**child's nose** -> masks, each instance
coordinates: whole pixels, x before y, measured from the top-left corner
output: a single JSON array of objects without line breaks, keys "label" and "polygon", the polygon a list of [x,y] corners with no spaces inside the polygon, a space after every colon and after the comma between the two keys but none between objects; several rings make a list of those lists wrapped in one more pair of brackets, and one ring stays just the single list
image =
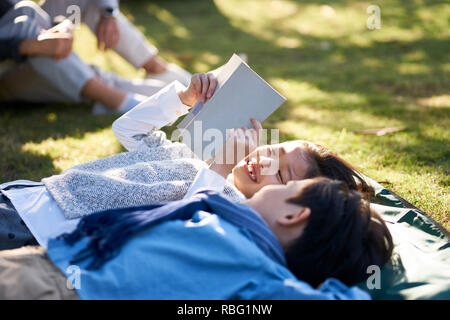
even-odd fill
[{"label": "child's nose", "polygon": [[278,169],[278,161],[275,161],[277,160],[270,157],[268,157],[260,156],[260,159],[259,164],[261,168],[261,175],[272,175],[277,173]]},{"label": "child's nose", "polygon": [[260,156],[260,160],[259,162],[260,166],[264,167],[269,166],[270,166],[273,160],[273,159],[270,158],[265,156]]}]

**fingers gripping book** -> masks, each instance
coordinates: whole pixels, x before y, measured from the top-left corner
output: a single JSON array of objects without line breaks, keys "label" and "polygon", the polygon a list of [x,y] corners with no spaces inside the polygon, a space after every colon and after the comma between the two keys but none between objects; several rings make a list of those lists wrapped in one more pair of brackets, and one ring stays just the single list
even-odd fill
[{"label": "fingers gripping book", "polygon": [[187,144],[198,157],[204,160],[214,157],[215,152],[221,149],[226,140],[227,130],[245,126],[252,128],[249,118],[254,118],[261,122],[270,116],[286,99],[249,67],[238,55],[234,54],[226,64],[212,72],[218,80],[218,84],[212,97],[204,103],[197,102],[183,120],[178,124],[176,138]]}]

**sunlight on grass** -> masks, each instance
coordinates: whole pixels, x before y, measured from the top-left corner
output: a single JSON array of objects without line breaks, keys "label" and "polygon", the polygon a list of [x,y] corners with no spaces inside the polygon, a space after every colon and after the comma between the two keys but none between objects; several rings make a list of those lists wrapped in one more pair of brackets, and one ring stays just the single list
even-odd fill
[{"label": "sunlight on grass", "polygon": [[106,129],[93,133],[88,133],[79,137],[70,137],[57,139],[49,138],[39,143],[28,142],[22,146],[22,151],[41,156],[47,156],[51,158],[54,167],[59,171],[63,171],[75,165],[82,163],[109,156],[117,153],[121,151],[121,146],[115,137],[111,129]]},{"label": "sunlight on grass", "polygon": [[431,68],[428,66],[422,64],[414,63],[402,63],[398,65],[397,70],[400,74],[426,74],[430,72]]},{"label": "sunlight on grass", "polygon": [[288,37],[282,36],[274,40],[275,44],[283,48],[297,48],[301,47],[303,43],[302,42],[300,39],[292,37]]},{"label": "sunlight on grass", "polygon": [[191,39],[191,35],[188,29],[183,25],[182,26],[181,20],[177,18],[173,15],[167,10],[155,4],[150,4],[146,6],[146,10],[148,14],[153,15],[167,26],[168,31],[174,36],[178,38]]},{"label": "sunlight on grass", "polygon": [[[401,191],[398,194],[412,203],[421,203],[421,209],[425,212],[433,212],[433,218],[443,224],[448,229],[450,222],[448,210],[450,207],[450,195],[449,191],[442,187],[441,181],[446,178],[442,175],[436,173],[430,168],[411,173],[406,173],[391,169],[384,169],[382,175],[379,170],[367,169],[367,173],[373,178],[379,181],[386,181],[390,183],[384,186],[390,189],[393,184]],[[417,193],[417,189],[422,190]]]},{"label": "sunlight on grass", "polygon": [[[286,47],[286,40],[281,40],[288,35],[290,47],[302,47],[302,37],[313,37],[327,39],[336,39],[345,43],[357,44],[361,46],[369,45],[374,35],[366,27],[367,14],[365,10],[371,3],[354,3],[322,5],[316,4],[305,4],[301,5],[288,0],[282,1],[258,0],[241,2],[237,0],[222,0],[216,2],[222,13],[228,17],[233,25],[244,32],[248,32],[263,39],[268,40],[282,47]],[[392,27],[388,26],[375,35],[383,38],[392,34]],[[398,29],[395,33],[399,37],[411,37],[411,30]],[[415,39],[422,35],[413,35]],[[249,16],[248,12],[253,12]],[[251,23],[252,28],[248,28]]]},{"label": "sunlight on grass", "polygon": [[221,62],[221,58],[217,55],[210,52],[205,52],[200,55],[201,59],[196,60],[193,64],[193,68],[198,72],[208,72],[212,70],[212,65],[216,65],[220,63]]},{"label": "sunlight on grass", "polygon": [[[301,4],[286,0],[281,1],[261,0],[242,1],[236,0],[220,0],[215,1],[220,11],[230,19],[231,24],[244,32],[248,32],[262,39],[268,40],[282,47],[300,48],[303,44],[302,36],[335,39],[344,44],[353,44],[361,46],[368,46],[374,41],[398,41],[409,42],[416,41],[424,37],[427,32],[439,32],[439,37],[445,38],[449,36],[448,20],[435,18],[435,12],[439,11],[445,16],[450,14],[449,7],[443,4],[434,6],[432,8],[422,7],[417,16],[411,17],[422,23],[411,26],[398,26],[398,17],[409,16],[408,7],[400,3],[391,3],[388,10],[384,10],[381,4],[382,27],[375,32],[368,30],[366,26],[367,15],[366,8],[372,3],[368,2],[346,3],[312,4]],[[286,35],[290,36],[288,41],[282,40]],[[252,12],[251,16],[247,12]]]},{"label": "sunlight on grass", "polygon": [[425,107],[438,108],[450,108],[450,95],[446,94],[448,95],[441,95],[423,98],[419,98],[417,99],[417,103],[421,106]]},{"label": "sunlight on grass", "polygon": [[[231,24],[245,32],[248,32],[263,39],[273,41],[278,40],[277,25],[291,19],[297,19],[299,12],[297,4],[287,1],[277,1],[255,0],[251,1],[221,0],[215,2],[221,12],[230,19]],[[247,27],[251,24],[251,28]],[[248,14],[250,12],[253,14]]]},{"label": "sunlight on grass", "polygon": [[364,95],[354,92],[337,92],[329,93],[316,87],[316,86],[304,81],[286,80],[279,78],[271,78],[270,82],[281,89],[290,102],[296,103],[300,102],[305,103],[318,103],[327,105],[332,104],[349,105],[347,104],[356,105],[363,105],[368,103],[367,99]]},{"label": "sunlight on grass", "polygon": [[[374,115],[358,108],[359,107],[365,107],[370,108],[370,103],[365,96],[354,92],[335,92],[331,93],[321,90],[306,82],[287,80],[276,78],[269,81],[275,86],[285,95],[289,102],[296,105],[289,113],[293,127],[297,122],[304,122],[312,126],[317,126],[330,133],[334,130],[346,129],[347,130],[357,130],[374,128],[403,126],[404,124],[400,119],[390,118],[383,115]],[[287,129],[285,122],[276,124],[281,128]],[[314,135],[310,136],[313,140]],[[294,128],[291,133],[295,132]]]}]

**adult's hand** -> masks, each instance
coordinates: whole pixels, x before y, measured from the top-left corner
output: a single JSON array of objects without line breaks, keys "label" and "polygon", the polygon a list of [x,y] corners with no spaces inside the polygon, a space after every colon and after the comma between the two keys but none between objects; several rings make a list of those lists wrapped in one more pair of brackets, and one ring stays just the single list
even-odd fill
[{"label": "adult's hand", "polygon": [[115,17],[104,17],[102,16],[99,21],[96,31],[97,40],[98,48],[101,50],[105,50],[113,48],[117,45],[120,39],[120,33],[117,21]]},{"label": "adult's hand", "polygon": [[186,90],[180,92],[179,96],[182,103],[188,106],[192,106],[199,100],[203,103],[205,103],[207,99],[211,98],[214,93],[216,87],[218,83],[216,77],[211,73],[199,73],[192,76],[189,86]]},{"label": "adult's hand", "polygon": [[26,39],[20,44],[19,49],[21,55],[28,56],[45,56],[50,57],[57,61],[65,58],[71,54],[73,41],[72,35],[68,33],[51,32],[47,32],[43,33],[36,39]]}]

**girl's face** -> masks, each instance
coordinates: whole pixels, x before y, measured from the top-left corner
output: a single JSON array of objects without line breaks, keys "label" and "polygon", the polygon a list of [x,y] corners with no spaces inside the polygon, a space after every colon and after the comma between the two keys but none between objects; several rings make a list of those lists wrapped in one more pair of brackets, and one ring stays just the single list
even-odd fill
[{"label": "girl's face", "polygon": [[232,170],[233,184],[248,198],[252,197],[255,193],[265,186],[270,185],[283,185],[292,180],[301,180],[305,178],[308,169],[310,165],[306,150],[309,142],[299,140],[286,142],[279,144],[261,146],[256,149],[236,165]]}]

